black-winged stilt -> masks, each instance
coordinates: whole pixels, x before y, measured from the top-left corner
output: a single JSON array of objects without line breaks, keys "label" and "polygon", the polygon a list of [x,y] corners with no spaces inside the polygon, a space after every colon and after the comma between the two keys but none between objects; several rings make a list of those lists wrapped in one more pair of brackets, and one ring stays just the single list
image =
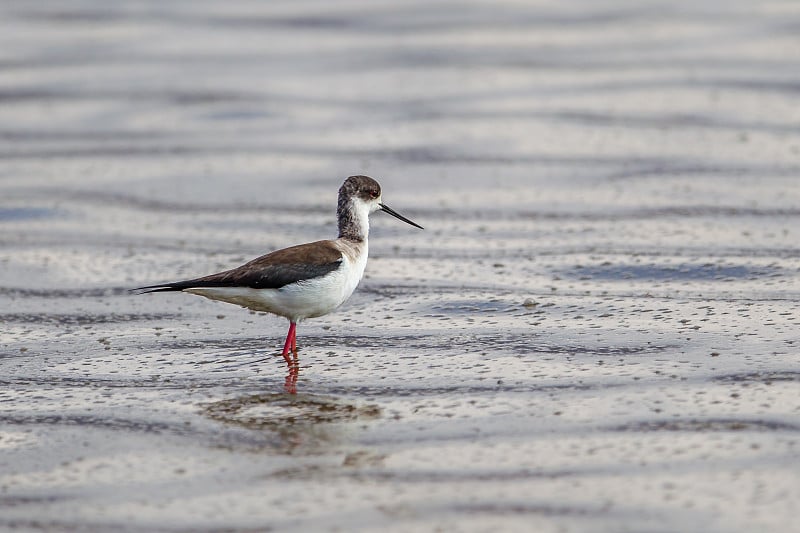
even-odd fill
[{"label": "black-winged stilt", "polygon": [[[337,239],[316,241],[271,252],[234,269],[190,280],[159,284],[133,289],[139,293],[181,291],[242,306],[249,309],[286,317],[290,323],[282,354],[290,368],[297,370],[296,326],[298,322],[330,313],[344,303],[352,294],[363,276],[368,256],[369,215],[379,209],[417,228],[423,228],[383,204],[380,185],[372,178],[360,175],[348,177],[339,189],[337,214],[339,234]],[[291,350],[294,361],[289,356]]]}]

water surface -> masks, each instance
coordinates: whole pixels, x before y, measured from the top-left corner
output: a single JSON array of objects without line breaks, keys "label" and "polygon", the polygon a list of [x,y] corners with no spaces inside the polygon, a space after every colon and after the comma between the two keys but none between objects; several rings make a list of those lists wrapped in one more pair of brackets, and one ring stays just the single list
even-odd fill
[{"label": "water surface", "polygon": [[[138,2],[121,5],[89,0],[78,2],[5,2],[0,20],[0,528],[36,531],[412,531],[787,531],[794,523],[800,488],[799,258],[800,186],[800,8],[793,2],[402,2]],[[377,213],[372,220],[370,263],[360,289],[338,313],[301,324],[298,395],[283,394],[286,373],[280,353],[285,321],[184,294],[130,295],[128,288],[227,269],[273,249],[335,235],[335,192],[347,174],[376,176],[387,203],[426,227],[424,234]]]}]

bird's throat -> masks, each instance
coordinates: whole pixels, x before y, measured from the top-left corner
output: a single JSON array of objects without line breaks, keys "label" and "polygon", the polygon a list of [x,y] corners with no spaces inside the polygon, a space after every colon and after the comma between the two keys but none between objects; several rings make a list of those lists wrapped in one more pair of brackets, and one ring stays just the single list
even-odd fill
[{"label": "bird's throat", "polygon": [[352,199],[340,200],[337,211],[339,238],[346,239],[357,242],[363,242],[368,238],[369,228],[369,212],[366,206],[359,206]]}]

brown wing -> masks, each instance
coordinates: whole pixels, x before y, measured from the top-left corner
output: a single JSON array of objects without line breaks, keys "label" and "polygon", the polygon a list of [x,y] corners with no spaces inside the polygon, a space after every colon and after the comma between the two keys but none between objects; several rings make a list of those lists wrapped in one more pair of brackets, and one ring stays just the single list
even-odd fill
[{"label": "brown wing", "polygon": [[194,279],[139,288],[134,290],[145,292],[178,291],[190,288],[207,287],[226,287],[237,286],[264,289],[277,289],[290,284],[323,276],[338,268],[342,261],[342,254],[331,241],[318,241],[278,250],[255,259],[239,267],[226,271]]}]

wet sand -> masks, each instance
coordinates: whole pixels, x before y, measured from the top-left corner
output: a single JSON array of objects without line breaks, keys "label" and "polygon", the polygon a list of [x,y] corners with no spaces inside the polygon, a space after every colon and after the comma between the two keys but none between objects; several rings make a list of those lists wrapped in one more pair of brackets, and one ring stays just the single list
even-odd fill
[{"label": "wet sand", "polygon": [[[792,2],[364,3],[140,2],[121,5],[87,2],[8,2],[0,10],[0,529],[39,531],[790,531],[800,494],[800,247],[800,6]],[[378,178],[388,204],[426,227],[423,233],[381,214],[373,215],[367,275],[353,298],[335,314],[302,323],[299,332],[301,370],[296,397],[283,393],[285,320],[182,294],[131,296],[128,288],[223,270],[278,247],[335,236],[335,193],[344,177],[357,172]]]}]

